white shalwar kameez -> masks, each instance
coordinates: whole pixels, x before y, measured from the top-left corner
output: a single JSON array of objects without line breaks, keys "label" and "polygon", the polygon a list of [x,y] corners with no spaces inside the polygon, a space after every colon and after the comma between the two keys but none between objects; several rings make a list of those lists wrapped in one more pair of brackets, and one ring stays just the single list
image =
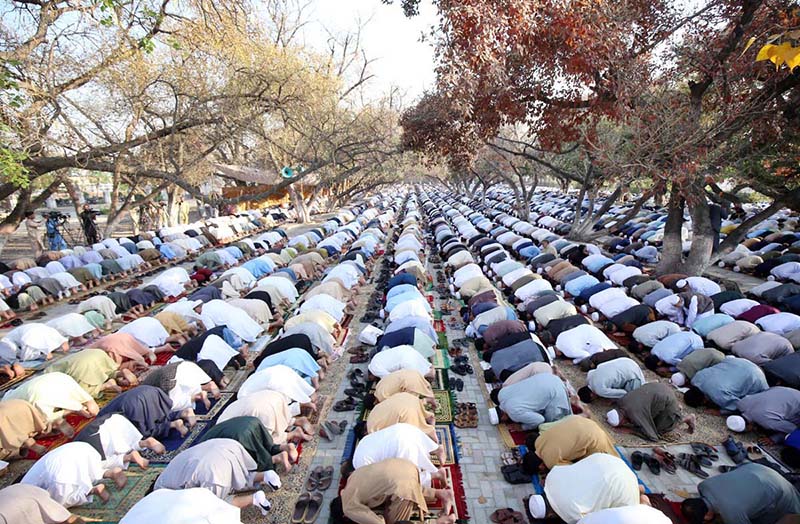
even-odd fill
[{"label": "white shalwar kameez", "polygon": [[405,423],[398,423],[370,434],[360,440],[355,450],[352,462],[355,469],[393,458],[408,460],[417,466],[420,471],[420,481],[423,486],[431,487],[431,475],[437,472],[437,467],[430,461],[430,454],[439,447],[432,439],[416,426]]},{"label": "white shalwar kameez", "polygon": [[185,361],[180,363],[177,369],[175,379],[175,386],[170,390],[168,394],[173,404],[172,408],[174,412],[179,412],[190,408],[194,408],[195,404],[194,397],[202,392],[202,385],[208,383],[212,380],[196,363]]},{"label": "white shalwar kameez", "polygon": [[343,320],[345,315],[344,312],[346,305],[329,295],[324,294],[320,294],[314,296],[303,302],[299,309],[301,313],[312,310],[320,310],[326,312],[338,322]]},{"label": "white shalwar kameez", "polygon": [[181,524],[241,524],[241,510],[225,501],[219,498],[206,488],[192,488],[180,490],[159,489],[152,492],[136,503],[120,521],[120,524],[151,524],[158,523]]},{"label": "white shalwar kameez", "polygon": [[62,346],[68,340],[54,328],[44,324],[34,323],[26,323],[9,331],[2,340],[12,344],[18,349],[17,355],[20,361],[44,359],[51,353]]},{"label": "white shalwar kameez", "polygon": [[68,313],[49,321],[45,325],[54,329],[62,335],[66,337],[75,338],[83,336],[95,330],[94,326],[82,315],[78,313]]},{"label": "white shalwar kameez", "polygon": [[412,346],[406,345],[401,345],[392,348],[388,348],[375,354],[372,358],[368,366],[369,371],[377,377],[382,378],[387,375],[396,371],[407,369],[412,369],[417,371],[424,376],[430,372],[431,367],[431,363],[427,360],[416,350]]},{"label": "white shalwar kameez", "polygon": [[311,403],[311,397],[315,392],[314,388],[309,384],[296,372],[290,367],[283,365],[277,365],[257,372],[247,378],[240,388],[237,397],[242,399],[257,391],[268,390],[276,391],[283,394],[294,402],[290,406],[291,416],[297,416],[301,413],[299,404]]},{"label": "white shalwar kameez", "polygon": [[150,282],[150,285],[155,285],[167,296],[171,297],[181,295],[185,290],[184,284],[190,281],[188,272],[183,267],[173,267],[163,272]]},{"label": "white shalwar kameez", "polygon": [[143,436],[138,430],[127,418],[120,414],[113,414],[99,427],[98,432],[101,444],[105,458],[102,462],[103,468],[107,470],[116,467],[127,469],[127,464],[124,460],[124,456],[134,450],[139,451],[143,449],[139,444],[143,440]]},{"label": "white shalwar kameez", "polygon": [[160,322],[155,317],[141,317],[121,327],[118,332],[129,334],[135,338],[144,345],[153,348],[164,345],[169,334]]},{"label": "white shalwar kameez", "polygon": [[262,326],[249,317],[246,312],[221,300],[216,299],[204,304],[201,313],[201,320],[206,329],[211,329],[217,326],[223,325],[235,333],[246,342],[254,342],[263,331]]},{"label": "white shalwar kameez", "polygon": [[605,509],[618,507],[638,505],[640,501],[637,477],[621,458],[602,453],[596,453],[571,465],[555,466],[548,474],[544,489],[547,500],[556,513],[568,524],[575,524],[587,515]]},{"label": "white shalwar kameez", "polygon": [[34,463],[30,470],[26,473],[21,482],[39,487],[47,491],[54,500],[67,508],[91,503],[94,497],[88,494],[93,488],[94,484],[101,480],[104,472],[100,455],[90,444],[83,442],[69,442],[50,451]]}]

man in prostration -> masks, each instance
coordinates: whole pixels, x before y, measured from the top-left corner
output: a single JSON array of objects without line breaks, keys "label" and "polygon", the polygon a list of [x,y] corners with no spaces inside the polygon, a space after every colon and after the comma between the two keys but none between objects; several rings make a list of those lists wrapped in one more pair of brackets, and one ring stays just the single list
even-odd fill
[{"label": "man in prostration", "polygon": [[689,524],[700,524],[713,521],[718,517],[726,524],[762,524],[775,523],[788,514],[800,514],[800,495],[790,482],[772,468],[756,463],[746,463],[733,470],[702,481],[698,486],[699,497],[685,499],[680,507]]},{"label": "man in prostration", "polygon": [[587,385],[578,390],[578,395],[582,402],[590,403],[597,397],[612,399],[618,399],[623,397],[628,393],[640,387],[646,382],[642,371],[638,364],[629,358],[618,358],[598,365],[595,369],[590,370],[587,375]]},{"label": "man in prostration", "polygon": [[[436,520],[436,524],[449,524],[455,522],[455,515],[450,514],[454,501],[452,491],[423,487],[420,481],[420,474],[416,465],[409,461],[401,459],[389,459],[355,470],[347,479],[347,483],[339,498],[335,499],[330,507],[334,522],[346,522],[345,518],[357,524],[395,524],[408,520],[416,510],[424,517],[428,512],[426,498],[439,500],[443,507],[442,515]],[[383,509],[383,517],[375,513],[375,509]]]},{"label": "man in prostration", "polygon": [[617,408],[608,412],[606,417],[609,424],[614,427],[626,425],[631,426],[644,438],[656,442],[660,441],[663,434],[673,430],[680,421],[686,423],[690,433],[694,433],[695,421],[695,415],[683,417],[680,412],[679,404],[671,387],[667,384],[655,382],[644,385],[626,394],[619,402]]},{"label": "man in prostration", "polygon": [[590,419],[575,415],[570,415],[548,427],[546,431],[531,434],[526,441],[529,451],[524,458],[525,469],[532,474],[538,471],[550,470],[557,466],[573,463],[595,453],[605,453],[614,456],[618,456],[612,439],[597,423]]},{"label": "man in prostration", "polygon": [[505,418],[521,424],[525,431],[536,429],[542,423],[556,421],[572,413],[570,401],[565,384],[558,376],[546,373],[540,373],[532,376],[519,382],[503,388],[493,390],[491,396],[497,407],[489,410],[490,420],[495,425]]},{"label": "man in prostration", "polygon": [[575,524],[588,514],[606,509],[644,504],[649,505],[649,500],[640,489],[636,475],[621,458],[603,453],[595,453],[573,464],[554,467],[547,476],[544,487],[544,495],[531,495],[526,509],[534,519],[557,517],[569,524]]}]

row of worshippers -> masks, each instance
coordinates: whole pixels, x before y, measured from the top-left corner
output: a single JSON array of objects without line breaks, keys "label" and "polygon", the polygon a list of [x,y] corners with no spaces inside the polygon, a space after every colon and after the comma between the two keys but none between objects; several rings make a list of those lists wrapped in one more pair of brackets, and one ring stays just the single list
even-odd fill
[{"label": "row of worshippers", "polygon": [[[682,420],[693,426],[693,417],[681,417],[678,403],[670,387],[659,383],[645,384],[641,369],[602,332],[581,316],[572,304],[568,304],[546,283],[527,308],[541,334],[556,340],[554,353],[567,356],[589,371],[587,379],[588,385],[579,392],[581,399],[588,402],[595,396],[619,400],[619,407],[607,415],[611,425],[630,424],[645,438],[657,441]],[[781,437],[795,428],[800,415],[797,391],[786,388],[774,388],[759,394],[768,387],[755,364],[744,359],[725,358],[717,350],[703,350],[719,353],[718,364],[726,364],[708,372],[709,395],[724,396],[738,391],[742,399],[740,409],[759,413],[763,426],[771,431],[778,430]],[[483,342],[485,352],[490,352],[494,372],[496,367],[495,348],[498,339],[525,331],[521,322],[501,320],[487,326],[474,326],[478,331],[485,328]],[[519,265],[502,263],[508,260],[504,257],[499,261],[492,261],[487,265],[501,284],[511,289],[515,280],[526,275]],[[510,376],[502,389],[493,391],[493,398],[500,405],[514,393],[522,397],[529,392],[529,387],[512,392],[504,386],[514,387],[516,377]],[[523,422],[523,428],[528,429],[542,420],[538,414],[532,419],[526,418],[529,413],[512,403],[508,409],[515,410],[516,421]],[[549,366],[535,362],[513,374],[518,376],[536,372],[546,372]],[[701,279],[680,279],[692,282],[693,288],[703,284],[712,287],[717,284]],[[541,405],[550,392],[541,391],[531,395]],[[729,419],[729,426],[744,429],[745,420]],[[744,376],[729,368],[731,363],[749,370]],[[467,264],[463,255],[454,259],[450,265]],[[480,235],[471,236],[468,226],[461,230],[472,241]],[[493,231],[495,246],[504,232]],[[756,515],[759,510],[751,503],[748,511]],[[561,393],[561,405],[568,406],[566,395]],[[689,390],[687,400],[690,404],[694,390]],[[558,308],[543,309],[550,304],[559,304]],[[520,273],[510,279],[504,278],[515,271]],[[523,285],[540,280],[534,276]],[[681,329],[673,323],[672,334]],[[564,320],[567,325],[549,325]],[[624,329],[621,321],[615,328]],[[646,315],[647,320],[653,321],[652,315]],[[681,283],[678,288],[686,287],[687,283]],[[492,240],[482,246],[492,246]],[[707,289],[717,293],[720,289]],[[658,324],[651,322],[643,326]],[[564,388],[556,387],[559,392]]]},{"label": "row of worshippers", "polygon": [[[351,384],[369,412],[367,419],[356,426],[356,444],[352,455],[341,471],[346,483],[340,494],[331,504],[331,513],[334,521],[343,523],[370,524],[378,522],[394,523],[407,520],[417,512],[423,517],[428,513],[428,501],[436,499],[443,509],[436,522],[442,524],[455,522],[455,514],[450,514],[454,501],[453,492],[446,488],[437,488],[445,479],[445,471],[434,464],[433,458],[443,465],[445,452],[436,433],[434,412],[436,402],[431,382],[434,377],[433,357],[437,338],[433,325],[432,308],[422,289],[428,283],[424,267],[425,243],[417,201],[412,195],[405,204],[391,245],[386,252],[393,262],[394,269],[378,281],[378,288],[384,292],[382,315],[386,323],[368,365],[368,380],[361,383],[362,370],[350,372]],[[373,382],[375,386],[374,393],[367,392]]]},{"label": "row of worshippers", "polygon": [[[800,220],[795,213],[785,210],[781,210],[754,226],[745,239],[734,251],[721,257],[720,266],[732,265],[736,271],[746,270],[761,278],[766,278],[770,281],[760,289],[764,291],[773,290],[763,298],[766,303],[784,311],[800,313],[800,233],[797,228]],[[513,212],[505,203],[498,206],[507,212],[491,209],[485,210],[490,217],[511,230],[497,238],[503,243],[503,237],[514,239],[510,234],[526,235],[540,243],[543,251],[552,251],[552,255],[556,254],[550,243],[557,241],[563,245],[563,241],[558,235],[568,233],[571,221],[570,207],[574,202],[574,197],[553,200],[553,193],[545,192],[540,195],[542,200],[535,198],[528,221],[523,221],[513,216]],[[625,227],[619,232],[619,236],[611,236],[602,246],[613,260],[626,259],[629,266],[632,260],[645,263],[652,263],[658,260],[658,250],[651,242],[660,242],[660,236],[650,236],[662,230],[666,219],[666,213],[656,210],[641,211],[636,218],[625,217],[627,205],[608,210],[608,215],[600,220],[597,229],[615,224],[618,219],[627,219]],[[740,221],[723,221],[720,230],[723,235],[732,231]],[[539,253],[539,248],[529,248],[520,255],[528,260]],[[691,245],[684,227],[685,250]],[[599,254],[599,250],[593,250],[590,254]]]},{"label": "row of worshippers", "polygon": [[164,228],[158,231],[148,231],[132,237],[108,238],[90,246],[77,246],[59,251],[48,251],[36,259],[22,258],[14,260],[7,264],[0,262],[0,285],[3,295],[0,307],[4,315],[10,315],[12,310],[35,310],[40,306],[96,286],[102,282],[121,277],[167,261],[179,261],[200,250],[221,243],[229,243],[237,237],[267,226],[270,222],[263,218],[260,212],[255,210],[241,216],[220,218],[213,222],[198,222],[193,224]]},{"label": "row of worshippers", "polygon": [[[516,313],[500,291],[480,273],[479,277],[482,283],[460,296],[466,301],[472,333],[481,339],[484,359],[492,363],[487,377],[491,382],[502,381],[502,387],[493,390],[491,396],[497,407],[489,413],[494,424],[505,418],[521,424],[523,429],[530,431],[527,442],[529,453],[525,454],[524,470],[531,475],[549,471],[543,496],[532,496],[526,505],[529,517],[539,519],[557,517],[568,523],[669,523],[669,519],[661,512],[651,507],[649,501],[639,488],[636,476],[619,456],[609,435],[594,421],[573,413],[572,399],[565,383],[550,364],[543,346],[536,336],[530,333],[526,324],[516,318]],[[427,207],[432,228],[448,272],[456,276],[459,269],[472,265],[480,269],[468,247],[458,238],[475,238],[472,222],[461,220],[462,214],[434,196]],[[453,286],[463,291],[462,273],[453,278]],[[448,218],[459,233],[457,237],[448,222]],[[484,315],[496,309],[495,315]]]},{"label": "row of worshippers", "polygon": [[[4,421],[15,421],[14,425],[2,426],[3,454],[8,458],[27,454],[28,450],[40,454],[46,451],[32,438],[56,428],[72,439],[73,430],[63,417],[70,412],[96,418],[70,443],[44,455],[24,478],[30,483],[45,487],[53,499],[67,506],[86,503],[94,493],[106,500],[105,488],[94,485],[103,477],[113,478],[120,484],[125,482],[123,469],[130,461],[146,467],[147,461],[139,451],[146,449],[162,454],[165,448],[159,441],[176,429],[183,437],[197,421],[193,409],[196,402],[211,406],[210,396],[217,396],[226,383],[222,368],[241,359],[248,343],[253,343],[264,329],[246,308],[240,308],[228,302],[216,299],[205,302],[185,299],[171,304],[155,317],[143,317],[131,323],[147,322],[128,332],[118,332],[100,339],[98,348],[89,348],[61,359],[47,368],[46,373],[29,380],[8,394],[0,406]],[[287,366],[278,365],[277,382],[248,380],[237,402],[227,407],[220,422],[234,421],[222,427],[220,423],[203,438],[227,438],[235,433],[260,466],[266,455],[272,464],[289,468],[297,453],[292,441],[308,440],[313,432],[306,419],[293,416],[288,391],[309,388],[313,375],[306,376]],[[281,345],[289,352],[309,348],[324,365],[336,342],[328,325],[307,319],[287,327],[287,335],[268,345],[260,365],[266,371],[269,358],[279,358]],[[140,378],[128,370],[145,369],[154,353],[169,336],[170,326],[187,338],[166,366],[152,369]],[[120,394],[100,411],[92,396],[104,391],[130,385],[137,386]],[[268,481],[274,487],[280,483],[275,475],[255,477],[255,484]],[[247,502],[269,507],[262,492]],[[249,299],[263,303],[270,295],[256,287],[253,292],[267,295]],[[248,392],[259,393],[267,391],[260,400],[247,399]],[[264,427],[276,438],[267,445]],[[299,378],[293,384],[285,379],[290,373]],[[208,329],[192,337],[199,330],[196,323]],[[316,346],[311,345],[312,338],[321,342]]]},{"label": "row of worshippers", "polygon": [[[382,229],[392,219],[374,207],[361,207],[328,221],[319,232],[326,232],[327,236],[304,234],[306,241],[293,245],[324,258],[342,255],[337,263],[327,270],[321,281],[306,292],[297,305],[297,294],[284,305],[288,308],[297,306],[278,336],[267,344],[254,361],[255,370],[243,383],[237,393],[237,400],[225,408],[214,426],[198,445],[193,446],[173,459],[156,482],[155,491],[136,504],[120,522],[133,524],[147,522],[153,517],[188,512],[195,519],[212,515],[222,523],[240,523],[240,508],[255,505],[265,511],[271,506],[262,490],[249,495],[234,495],[265,485],[275,490],[281,486],[275,470],[279,465],[288,471],[298,458],[297,445],[312,439],[315,432],[306,415],[316,410],[317,389],[332,358],[338,356],[341,323],[351,312],[353,301],[367,274],[367,264],[384,238]],[[269,288],[258,286],[250,294],[259,292],[264,300],[283,287],[268,279]],[[303,262],[317,274],[324,266],[313,257]],[[321,506],[321,493],[313,503],[317,509]],[[286,300],[281,296],[274,296],[276,302]],[[338,434],[345,428],[337,426]]]},{"label": "row of worshippers", "polygon": [[[162,273],[152,281],[135,288],[127,289],[118,288],[113,291],[96,294],[77,303],[77,311],[56,317],[44,324],[34,322],[19,326],[4,336],[0,348],[0,373],[13,378],[24,374],[24,362],[34,360],[49,360],[53,351],[61,348],[66,350],[68,343],[79,346],[98,336],[101,332],[110,330],[112,322],[122,317],[123,322],[134,319],[143,314],[156,303],[171,299],[183,293],[197,281],[187,279],[187,273],[182,267],[174,267]],[[245,238],[220,249],[229,259],[230,265],[236,264],[238,260],[262,253],[272,246],[277,247],[284,239],[285,233],[279,229],[262,234],[258,242]],[[107,239],[103,245],[119,245],[118,239]],[[178,234],[174,232],[161,231],[165,239]],[[256,224],[238,228],[252,231]],[[259,264],[259,260],[250,260],[245,265]],[[264,235],[269,235],[269,242],[263,239]],[[211,254],[207,251],[201,257]],[[222,281],[215,286],[221,286]]]},{"label": "row of worshippers", "polygon": [[[746,234],[744,239],[730,252],[720,257],[719,267],[731,267],[736,271],[745,271],[760,277],[796,283],[800,283],[800,218],[797,213],[788,209],[781,209],[753,226]],[[635,203],[624,203],[606,207],[603,197],[592,201],[586,199],[580,204],[585,208],[593,204],[596,212],[604,211],[593,226],[595,231],[607,230],[604,248],[616,256],[624,254],[632,255],[646,263],[657,263],[667,217],[667,209],[647,203],[635,210]],[[520,221],[514,228],[516,232],[526,233],[525,229],[540,226],[563,236],[570,231],[577,202],[575,197],[550,190],[539,190],[533,195],[530,215],[525,222]],[[747,204],[734,215],[722,218],[720,207],[712,204],[711,209],[712,226],[716,234],[715,245],[736,229],[745,220],[760,210],[756,206]],[[487,196],[489,201],[495,203],[496,211],[514,215],[514,193],[496,187]],[[690,231],[684,225],[681,234],[684,252],[691,247]]]}]

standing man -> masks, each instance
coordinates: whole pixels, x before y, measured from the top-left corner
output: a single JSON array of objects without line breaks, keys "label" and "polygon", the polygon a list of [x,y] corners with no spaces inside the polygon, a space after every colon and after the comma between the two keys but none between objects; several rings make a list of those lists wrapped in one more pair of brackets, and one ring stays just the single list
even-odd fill
[{"label": "standing man", "polygon": [[26,218],[25,223],[29,240],[36,258],[37,258],[44,252],[44,244],[42,240],[42,232],[41,228],[43,224],[43,220],[40,218],[36,218],[34,211],[27,211],[25,215]]},{"label": "standing man", "polygon": [[179,222],[182,224],[189,224],[189,204],[185,200],[181,199],[179,203]]},{"label": "standing man", "polygon": [[89,246],[99,242],[99,235],[96,226],[95,219],[97,212],[91,209],[89,204],[84,204],[80,217],[83,231],[86,239]]}]

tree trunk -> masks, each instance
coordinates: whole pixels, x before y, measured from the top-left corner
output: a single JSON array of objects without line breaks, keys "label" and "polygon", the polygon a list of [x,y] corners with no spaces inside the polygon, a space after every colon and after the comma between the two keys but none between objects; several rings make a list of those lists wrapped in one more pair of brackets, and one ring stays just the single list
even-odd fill
[{"label": "tree trunk", "polygon": [[[704,194],[698,200],[689,204],[689,207],[692,218],[692,240],[690,252],[683,264],[681,272],[693,276],[701,275],[709,265],[711,260],[715,232],[712,227],[709,210],[709,206]],[[695,191],[702,191],[702,188],[695,188]]]},{"label": "tree trunk", "polygon": [[178,198],[179,192],[183,192],[179,188],[174,187],[168,192],[167,207],[167,211],[168,225],[172,227],[178,224],[179,220],[179,211]]},{"label": "tree trunk", "polygon": [[81,206],[81,202],[82,196],[80,192],[74,183],[65,176],[63,180],[63,184],[66,190],[69,195],[76,213],[76,217],[80,221]]},{"label": "tree trunk", "polygon": [[683,222],[683,213],[685,202],[677,187],[673,186],[671,190],[668,206],[668,215],[664,230],[663,244],[661,258],[656,270],[657,274],[661,275],[676,272],[675,270],[681,266],[683,262],[682,251],[682,239],[681,234]]}]

